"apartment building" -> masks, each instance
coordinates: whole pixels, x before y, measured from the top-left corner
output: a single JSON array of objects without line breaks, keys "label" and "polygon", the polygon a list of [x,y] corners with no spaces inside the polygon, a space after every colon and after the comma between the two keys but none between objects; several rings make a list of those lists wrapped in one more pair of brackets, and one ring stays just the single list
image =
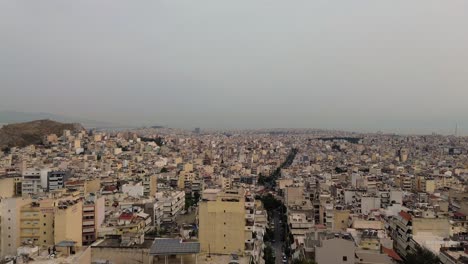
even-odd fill
[{"label": "apartment building", "polygon": [[105,214],[105,201],[104,197],[98,198],[93,196],[83,202],[83,208],[82,231],[82,237],[83,245],[89,245],[96,241],[97,237],[97,228],[100,227],[104,220]]},{"label": "apartment building", "polygon": [[156,175],[147,174],[142,176],[143,183],[144,189],[144,195],[147,196],[153,196],[156,194],[157,190],[157,175]]},{"label": "apartment building", "polygon": [[43,191],[43,187],[41,183],[41,170],[29,169],[23,172],[22,179],[22,195],[33,195]]},{"label": "apartment building", "polygon": [[47,172],[47,181],[46,190],[48,191],[52,191],[64,188],[65,187],[65,183],[71,176],[71,171],[53,170]]},{"label": "apartment building", "polygon": [[51,246],[63,241],[74,241],[78,247],[82,245],[82,200],[77,196],[66,196],[68,197],[46,199],[38,201],[34,201],[21,207],[20,212],[20,238],[21,242],[42,246]]},{"label": "apartment building", "polygon": [[[162,192],[156,193],[156,199],[162,206],[162,219],[155,219],[155,222],[165,223],[169,223],[174,222],[176,218],[181,212],[184,208],[185,204],[185,191],[171,191],[169,192]],[[160,215],[159,213],[156,215]],[[159,204],[158,207],[159,209]]]},{"label": "apartment building", "polygon": [[21,246],[20,229],[21,224],[20,219],[20,211],[23,206],[30,203],[32,201],[28,198],[9,198],[5,199],[1,199],[0,202],[0,259],[8,255],[16,255],[17,247]]},{"label": "apartment building", "polygon": [[54,239],[55,243],[59,243],[63,241],[71,241],[75,242],[75,245],[79,247],[82,246],[83,238],[82,234],[83,218],[83,203],[80,198],[74,197],[70,197],[70,199],[65,199],[58,201],[54,217]]},{"label": "apartment building", "polygon": [[209,252],[213,254],[230,254],[235,253],[243,256],[245,250],[246,236],[246,215],[244,190],[225,190],[227,191],[217,193],[216,197],[203,195],[203,199],[199,206],[199,239],[202,252]]},{"label": "apartment building", "polygon": [[54,225],[55,205],[55,201],[51,199],[39,201],[34,201],[21,207],[20,216],[20,236],[21,242],[31,244],[42,246],[50,246],[55,244],[54,235]]}]

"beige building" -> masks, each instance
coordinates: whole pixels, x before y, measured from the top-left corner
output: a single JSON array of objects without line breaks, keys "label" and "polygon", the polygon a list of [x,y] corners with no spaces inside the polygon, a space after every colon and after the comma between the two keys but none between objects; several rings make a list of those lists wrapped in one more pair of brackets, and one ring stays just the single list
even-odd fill
[{"label": "beige building", "polygon": [[15,196],[16,195],[15,186],[15,177],[1,177],[0,180],[0,198],[10,198]]},{"label": "beige building", "polygon": [[322,245],[320,247],[316,247],[316,253],[315,260],[317,264],[351,264],[355,263],[355,247],[352,241],[339,238],[335,238],[331,239],[322,241]]},{"label": "beige building", "polygon": [[74,241],[78,247],[82,246],[82,221],[83,207],[82,201],[78,200],[70,200],[60,201],[58,204],[58,210],[56,210],[54,221],[55,227],[54,238],[56,244],[62,241]]},{"label": "beige building", "polygon": [[209,252],[213,254],[229,254],[236,253],[240,255],[244,254],[246,239],[246,220],[245,199],[243,190],[231,190],[217,193],[216,199],[210,200],[205,199],[200,203],[199,210],[199,238],[202,252]]},{"label": "beige building", "polygon": [[144,195],[154,197],[157,191],[157,175],[145,175],[142,177],[144,189]]},{"label": "beige building", "polygon": [[286,187],[285,190],[285,197],[286,205],[291,205],[295,203],[297,202],[295,201],[302,201],[304,198],[304,194],[303,187]]},{"label": "beige building", "polygon": [[55,212],[54,202],[52,199],[48,199],[38,202],[34,201],[21,207],[20,216],[20,238],[21,242],[33,243],[36,245],[45,246],[49,246],[54,245],[54,210]]},{"label": "beige building", "polygon": [[0,202],[0,258],[9,255],[15,255],[17,247],[21,246],[20,233],[20,208],[26,204],[30,203],[30,199],[18,198],[9,198],[7,199],[2,199]]},{"label": "beige building", "polygon": [[335,231],[347,231],[345,230],[349,227],[349,223],[350,211],[348,210],[337,210],[335,209],[333,214],[334,222],[332,229]]},{"label": "beige building", "polygon": [[40,246],[52,246],[62,241],[72,241],[76,242],[76,246],[82,246],[82,203],[78,196],[68,196],[58,199],[47,199],[39,201],[34,201],[21,207],[19,219],[20,225],[20,242],[26,242],[33,243]]}]

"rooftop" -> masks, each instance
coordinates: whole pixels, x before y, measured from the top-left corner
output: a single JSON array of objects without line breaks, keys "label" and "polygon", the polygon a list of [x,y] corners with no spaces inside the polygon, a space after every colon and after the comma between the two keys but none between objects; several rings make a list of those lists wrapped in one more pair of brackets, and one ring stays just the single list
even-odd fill
[{"label": "rooftop", "polygon": [[151,247],[150,251],[150,255],[169,255],[192,254],[198,254],[200,251],[200,242],[184,242],[183,240],[175,239],[170,239],[162,238],[160,239],[156,239]]}]

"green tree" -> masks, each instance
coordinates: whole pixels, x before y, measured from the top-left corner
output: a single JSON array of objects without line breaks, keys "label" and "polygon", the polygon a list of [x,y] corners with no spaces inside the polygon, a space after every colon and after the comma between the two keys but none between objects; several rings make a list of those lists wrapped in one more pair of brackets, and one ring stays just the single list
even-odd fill
[{"label": "green tree", "polygon": [[272,230],[269,228],[267,228],[263,239],[265,242],[272,241],[274,238],[274,234],[273,230]]},{"label": "green tree", "polygon": [[292,264],[315,264],[315,261],[311,260],[312,259],[308,259],[298,260],[297,259],[293,261]]},{"label": "green tree", "polygon": [[411,253],[406,256],[404,264],[438,264],[441,262],[440,261],[437,255],[436,255],[431,251],[425,248],[421,247],[417,247],[416,252]]},{"label": "green tree", "polygon": [[281,201],[277,200],[272,194],[268,194],[268,195],[262,197],[261,200],[263,204],[265,209],[269,212],[278,208],[282,205]]},{"label": "green tree", "polygon": [[191,193],[187,193],[189,194],[186,194],[185,199],[185,210],[189,210],[187,209],[192,206],[194,203],[193,198]]},{"label": "green tree", "polygon": [[264,252],[264,256],[265,264],[275,264],[275,257],[274,252],[272,247],[268,245],[268,246],[265,247]]},{"label": "green tree", "polygon": [[167,173],[168,171],[168,169],[164,167],[161,169],[161,173]]}]

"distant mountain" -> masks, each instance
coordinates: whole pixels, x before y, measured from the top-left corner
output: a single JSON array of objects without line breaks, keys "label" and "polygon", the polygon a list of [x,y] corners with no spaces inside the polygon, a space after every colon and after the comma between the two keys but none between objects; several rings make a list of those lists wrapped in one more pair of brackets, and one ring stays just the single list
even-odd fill
[{"label": "distant mountain", "polygon": [[62,135],[64,129],[65,130],[78,131],[84,129],[80,124],[74,123],[67,123],[69,124],[48,120],[37,120],[35,121],[5,125],[0,128],[0,150],[9,147],[24,147],[33,144],[38,144],[42,143],[43,137],[50,134]]},{"label": "distant mountain", "polygon": [[108,128],[121,127],[121,125],[108,122],[104,122],[73,117],[41,112],[37,113],[24,112],[10,111],[0,111],[0,124],[9,124],[23,122],[28,122],[36,120],[43,120],[47,119],[52,120],[59,122],[66,123],[78,123],[82,124],[85,128]]}]

